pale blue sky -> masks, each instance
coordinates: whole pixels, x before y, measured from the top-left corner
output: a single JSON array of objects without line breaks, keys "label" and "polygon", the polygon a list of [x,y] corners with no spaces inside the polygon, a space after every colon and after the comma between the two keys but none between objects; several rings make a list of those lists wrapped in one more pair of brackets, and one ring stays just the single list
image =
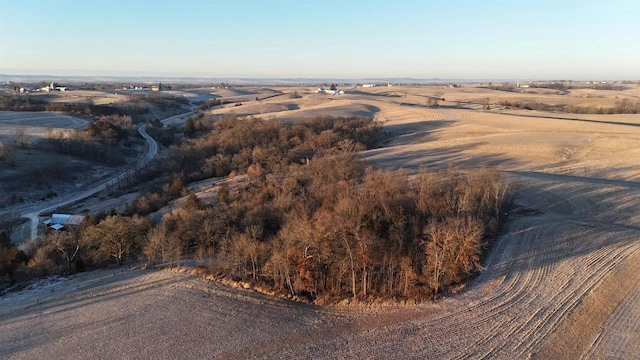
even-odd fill
[{"label": "pale blue sky", "polygon": [[312,0],[285,1],[267,0],[204,1],[120,0],[105,1],[71,0],[0,0],[0,74],[201,76],[206,77],[329,77],[338,78],[393,77],[486,79],[640,79],[640,0],[541,0],[537,1],[493,0],[472,1],[442,0],[438,1]]}]

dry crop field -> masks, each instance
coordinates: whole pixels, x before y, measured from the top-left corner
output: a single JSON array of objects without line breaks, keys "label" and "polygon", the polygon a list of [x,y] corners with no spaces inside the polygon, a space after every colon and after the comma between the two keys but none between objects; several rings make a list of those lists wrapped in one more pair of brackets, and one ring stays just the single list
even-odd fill
[{"label": "dry crop field", "polygon": [[45,138],[48,136],[55,136],[61,133],[65,133],[77,129],[86,129],[88,122],[87,120],[62,114],[37,112],[20,112],[0,111],[0,141],[11,141],[15,134],[17,129],[22,129],[27,136],[34,138],[34,140]]},{"label": "dry crop field", "polygon": [[[47,285],[0,297],[0,357],[17,359],[102,357],[107,358],[157,357],[174,358],[397,358],[604,359],[633,359],[640,353],[640,115],[584,115],[508,109],[497,104],[486,111],[484,105],[525,98],[546,103],[609,106],[624,98],[639,99],[640,87],[631,84],[621,91],[577,90],[562,95],[551,92],[513,93],[469,86],[389,87],[360,89],[337,96],[313,93],[311,88],[279,89],[285,92],[297,92],[300,97],[284,96],[211,110],[214,115],[233,112],[292,120],[316,115],[370,115],[383,122],[389,136],[384,146],[361,154],[378,167],[415,171],[421,167],[470,169],[494,166],[521,187],[509,226],[485,260],[485,271],[457,293],[434,302],[414,305],[344,306],[325,308],[279,300],[247,290],[227,287],[194,275],[168,271],[122,271],[118,269],[76,275],[58,284]],[[428,98],[440,98],[439,106],[427,106]]]}]

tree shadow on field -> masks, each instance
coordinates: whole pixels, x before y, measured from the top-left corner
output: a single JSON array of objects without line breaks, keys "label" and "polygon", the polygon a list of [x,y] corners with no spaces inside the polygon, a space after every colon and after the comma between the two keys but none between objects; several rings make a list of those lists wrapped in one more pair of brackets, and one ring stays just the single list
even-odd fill
[{"label": "tree shadow on field", "polygon": [[453,168],[451,169],[468,170],[490,168],[500,169],[510,167],[521,166],[525,164],[523,161],[514,159],[500,154],[469,154],[482,143],[471,144],[432,148],[418,149],[414,146],[398,146],[394,147],[369,150],[362,153],[364,160],[371,163],[376,167],[383,168],[389,170],[406,170],[410,173],[416,173],[421,169],[431,169],[435,170]]},{"label": "tree shadow on field", "polygon": [[437,132],[443,128],[454,125],[455,121],[449,120],[425,120],[413,122],[389,125],[384,125],[383,128],[385,135],[384,145],[382,147],[389,145],[400,143],[405,145],[424,143],[433,140],[437,140]]},{"label": "tree shadow on field", "polygon": [[360,90],[352,90],[348,92],[350,93],[349,94],[365,96],[381,97],[385,97],[398,98],[403,96],[405,96],[397,92],[387,92],[373,93]]},{"label": "tree shadow on field", "polygon": [[456,123],[452,120],[425,120],[413,122],[389,125],[384,126],[385,135],[384,144],[379,148],[364,151],[362,155],[365,160],[374,164],[374,166],[392,170],[404,169],[412,173],[417,172],[420,168],[435,169],[445,169],[449,168],[464,169],[495,168],[500,169],[526,166],[527,162],[509,157],[503,154],[495,153],[481,153],[474,150],[487,143],[479,142],[456,145],[444,145],[437,147],[430,146],[431,142],[439,140],[439,131]]},{"label": "tree shadow on field", "polygon": [[[633,123],[617,121],[598,120],[590,119],[579,118],[569,117],[558,117],[551,115],[528,114],[516,113],[508,113],[509,116],[516,116],[520,117],[531,118],[546,119],[563,121],[570,122],[581,122],[603,124],[612,125],[616,125],[628,127],[640,127],[640,123]],[[609,116],[614,116],[613,114]]]},{"label": "tree shadow on field", "polygon": [[305,117],[314,116],[312,117],[321,116],[336,116],[333,114],[337,113],[339,117],[350,116],[372,117],[381,110],[380,108],[372,105],[364,104],[355,104],[351,105],[338,106],[322,109],[312,109],[304,113],[308,116]]},{"label": "tree shadow on field", "polygon": [[353,116],[362,117],[373,117],[381,110],[378,107],[366,104],[354,104],[352,105],[347,105],[316,109],[301,110],[301,111],[294,114],[288,115],[285,114],[279,117],[282,121],[289,122],[294,122],[302,119],[318,117],[349,117]]}]

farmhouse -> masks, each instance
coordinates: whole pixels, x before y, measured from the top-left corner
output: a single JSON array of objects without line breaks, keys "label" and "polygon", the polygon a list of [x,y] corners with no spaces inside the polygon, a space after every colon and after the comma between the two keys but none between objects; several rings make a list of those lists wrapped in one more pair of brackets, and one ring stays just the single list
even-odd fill
[{"label": "farmhouse", "polygon": [[85,217],[81,215],[61,214],[52,214],[51,218],[44,221],[48,231],[49,230],[59,231],[71,226],[80,226]]}]

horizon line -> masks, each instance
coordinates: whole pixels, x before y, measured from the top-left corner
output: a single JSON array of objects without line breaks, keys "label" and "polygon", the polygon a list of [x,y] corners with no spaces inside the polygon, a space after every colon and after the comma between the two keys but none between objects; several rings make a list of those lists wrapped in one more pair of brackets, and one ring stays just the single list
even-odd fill
[{"label": "horizon line", "polygon": [[323,81],[328,80],[337,81],[352,82],[356,80],[364,80],[374,82],[386,82],[402,80],[414,82],[488,82],[536,81],[545,82],[561,81],[566,82],[609,81],[618,81],[622,82],[629,81],[634,82],[640,80],[631,78],[625,79],[619,79],[591,78],[587,79],[555,78],[518,78],[514,77],[496,78],[474,78],[440,77],[429,77],[429,78],[406,76],[395,76],[375,77],[371,76],[361,77],[333,77],[329,76],[321,77],[306,77],[302,76],[278,77],[244,76],[230,76],[166,75],[155,75],[145,74],[135,75],[131,74],[127,75],[119,75],[114,74],[108,75],[64,75],[42,74],[8,74],[0,72],[0,78],[4,78],[8,79],[15,78],[52,78],[71,79],[75,78],[86,79],[140,79],[197,80],[203,81],[210,80],[233,80],[246,81],[250,80],[269,81],[298,81],[302,80],[311,81]]}]

